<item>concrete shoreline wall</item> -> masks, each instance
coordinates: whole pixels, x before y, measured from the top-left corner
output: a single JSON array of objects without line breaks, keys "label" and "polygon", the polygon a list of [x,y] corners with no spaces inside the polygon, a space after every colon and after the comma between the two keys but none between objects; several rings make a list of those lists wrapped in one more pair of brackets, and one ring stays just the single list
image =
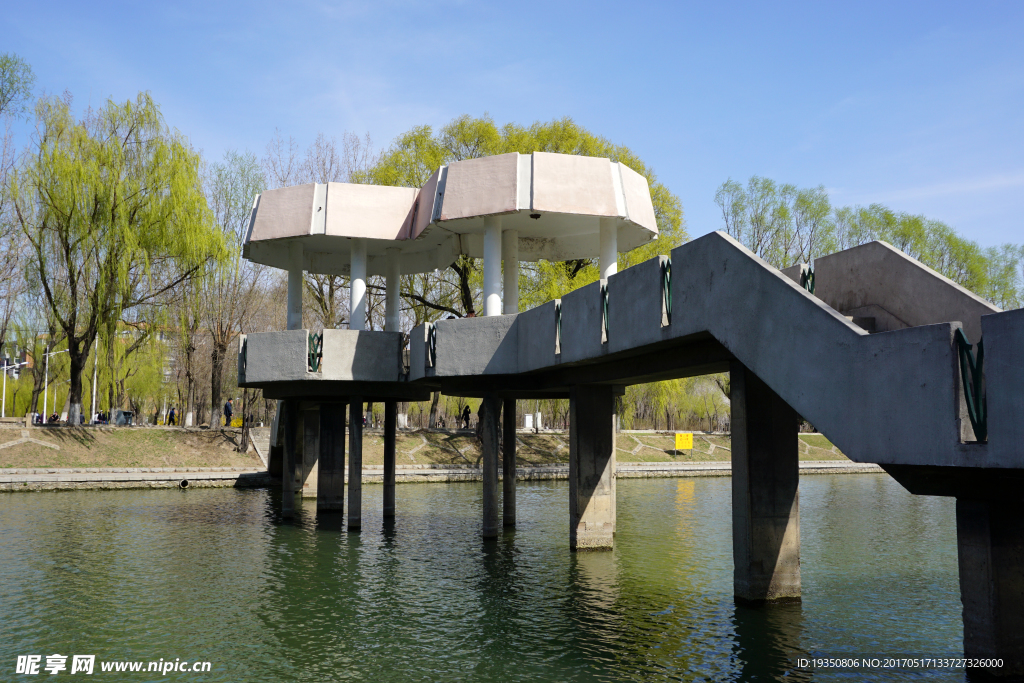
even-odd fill
[{"label": "concrete shoreline wall", "polygon": [[[73,471],[80,468],[63,469],[45,468],[0,474],[0,492],[30,492],[43,491],[177,488],[181,480],[188,480],[190,488],[234,487],[239,488],[279,488],[280,480],[262,471],[222,472],[196,471],[200,468],[168,472],[146,472],[147,468],[135,468],[140,472],[127,472],[122,469],[99,470],[92,472]],[[616,478],[671,478],[732,476],[729,462],[685,463],[634,463],[622,462],[616,468]],[[482,469],[471,467],[446,467],[433,465],[404,466],[396,469],[396,483],[478,482],[482,480]],[[805,461],[800,464],[800,475],[885,473],[876,465],[840,461]],[[553,464],[517,468],[517,481],[567,480],[569,473],[568,465]],[[364,467],[361,478],[364,483],[383,484],[383,467]],[[349,479],[345,470],[345,482]]]}]

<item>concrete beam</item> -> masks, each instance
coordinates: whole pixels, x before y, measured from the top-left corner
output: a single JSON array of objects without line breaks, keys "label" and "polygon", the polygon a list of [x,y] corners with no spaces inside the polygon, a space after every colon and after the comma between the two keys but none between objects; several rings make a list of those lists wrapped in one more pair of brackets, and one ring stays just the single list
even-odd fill
[{"label": "concrete beam", "polygon": [[320,429],[319,440],[320,453],[319,460],[319,476],[317,494],[317,512],[343,512],[344,502],[345,431],[345,412],[346,404],[334,402],[321,404],[319,424]]},{"label": "concrete beam", "polygon": [[516,425],[516,400],[512,398],[505,398],[502,402],[503,415],[502,430],[502,445],[503,493],[502,497],[503,507],[503,526],[513,528],[516,524]]},{"label": "concrete beam", "polygon": [[603,550],[613,548],[616,520],[616,500],[614,414],[614,391],[610,385],[580,385],[573,388],[570,397],[570,460],[569,464],[570,500],[570,550]]},{"label": "concrete beam", "polygon": [[361,526],[362,444],[362,433],[363,403],[361,397],[351,397],[349,404],[349,475],[348,490],[349,498],[347,522],[349,530],[359,530]]},{"label": "concrete beam", "polygon": [[731,367],[733,545],[734,555],[734,590],[737,601],[755,604],[776,601],[798,601],[801,594],[798,482],[798,414],[760,379],[736,361]]},{"label": "concrete beam", "polygon": [[482,534],[484,538],[494,538],[498,536],[502,525],[499,520],[498,501],[498,458],[500,443],[500,433],[499,426],[501,406],[501,401],[492,394],[483,399],[479,416],[482,425],[481,432],[483,492],[483,517]]}]

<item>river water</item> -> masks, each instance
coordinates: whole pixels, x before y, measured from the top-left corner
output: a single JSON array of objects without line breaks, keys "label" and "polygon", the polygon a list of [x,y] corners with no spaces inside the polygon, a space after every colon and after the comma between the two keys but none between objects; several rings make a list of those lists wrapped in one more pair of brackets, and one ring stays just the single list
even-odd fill
[{"label": "river water", "polygon": [[[494,542],[479,539],[481,486],[471,483],[398,485],[398,521],[385,528],[380,517],[381,486],[364,487],[363,532],[347,533],[336,518],[318,520],[309,501],[294,522],[278,518],[278,495],[262,490],[146,490],[0,494],[0,680],[34,680],[14,673],[18,655],[94,654],[99,680],[304,681],[382,681],[845,680],[964,680],[962,673],[873,671],[846,673],[800,670],[793,661],[811,656],[962,655],[953,500],[909,495],[885,474],[807,476],[801,479],[802,604],[756,609],[738,608],[733,601],[729,478],[619,480],[616,548],[611,553],[569,553],[566,482],[519,484],[519,528]],[[210,661],[208,673],[101,673],[99,663],[119,660],[158,661]]]}]

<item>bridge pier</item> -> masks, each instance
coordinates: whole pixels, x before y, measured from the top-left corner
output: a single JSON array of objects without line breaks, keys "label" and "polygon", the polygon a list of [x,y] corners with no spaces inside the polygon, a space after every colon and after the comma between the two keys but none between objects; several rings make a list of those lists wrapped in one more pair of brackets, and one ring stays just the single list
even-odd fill
[{"label": "bridge pier", "polygon": [[737,601],[755,604],[776,601],[799,601],[801,594],[799,515],[798,414],[761,380],[739,362],[731,364],[733,549],[734,553],[734,593]]},{"label": "bridge pier", "polygon": [[609,385],[579,385],[572,388],[570,395],[570,453],[569,472],[570,494],[570,550],[603,550],[613,548],[616,520],[616,503],[614,405],[613,387]]},{"label": "bridge pier", "polygon": [[982,500],[957,497],[956,512],[961,599],[963,606],[963,630],[964,656],[968,658],[1003,659],[1003,669],[989,670],[993,675],[1003,677],[1024,677],[1024,574],[1021,569],[1024,565],[1024,505],[1019,496],[1012,500]]},{"label": "bridge pier", "polygon": [[503,481],[503,493],[502,497],[503,509],[503,523],[505,527],[515,527],[516,521],[516,399],[503,399],[502,447]]},{"label": "bridge pier", "polygon": [[397,410],[397,400],[385,400],[384,430],[383,477],[383,517],[390,518],[395,516],[396,452]]},{"label": "bridge pier", "polygon": [[363,407],[362,397],[350,397],[349,408],[349,475],[348,490],[349,498],[347,522],[349,530],[359,530],[361,526],[362,457]]},{"label": "bridge pier", "polygon": [[342,512],[344,505],[345,426],[345,403],[325,403],[320,406],[319,425],[319,471],[317,493],[317,512]]},{"label": "bridge pier", "polygon": [[305,498],[316,498],[318,494],[318,465],[320,445],[320,408],[308,408],[302,411],[302,429],[303,437],[301,459],[302,467],[299,476],[300,485],[297,491]]},{"label": "bridge pier", "polygon": [[491,395],[484,398],[480,409],[483,474],[483,517],[482,534],[484,538],[496,538],[499,534],[502,526],[499,521],[498,496],[498,456],[501,436],[499,428],[501,409],[501,403],[498,398]]},{"label": "bridge pier", "polygon": [[290,398],[282,403],[282,418],[284,422],[284,444],[281,483],[282,481],[282,496],[281,513],[283,518],[290,518],[294,516],[297,473],[300,469],[298,461],[301,456],[299,452],[299,425],[298,402]]}]

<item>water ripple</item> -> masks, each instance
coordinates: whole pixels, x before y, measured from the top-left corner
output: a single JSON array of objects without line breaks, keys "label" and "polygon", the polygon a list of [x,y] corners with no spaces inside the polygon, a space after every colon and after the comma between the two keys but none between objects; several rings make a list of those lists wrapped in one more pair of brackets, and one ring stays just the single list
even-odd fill
[{"label": "water ripple", "polygon": [[[801,485],[803,603],[763,609],[738,608],[732,599],[731,498],[729,479],[622,480],[618,485],[618,530],[614,552],[569,554],[565,482],[520,483],[518,529],[490,542],[480,540],[480,488],[473,484],[400,485],[397,521],[383,523],[379,486],[365,488],[363,532],[349,534],[340,515],[316,516],[313,502],[305,502],[295,520],[281,520],[272,492],[236,490],[74,492],[0,495],[0,666],[12,666],[17,654],[96,654],[99,660],[190,659],[214,663],[205,681],[487,681],[812,680],[793,665],[797,656],[911,652],[954,655],[962,652],[953,509],[949,500],[911,497],[883,474],[804,478]],[[840,674],[813,680],[851,680]],[[963,680],[935,674],[928,680]]]}]

